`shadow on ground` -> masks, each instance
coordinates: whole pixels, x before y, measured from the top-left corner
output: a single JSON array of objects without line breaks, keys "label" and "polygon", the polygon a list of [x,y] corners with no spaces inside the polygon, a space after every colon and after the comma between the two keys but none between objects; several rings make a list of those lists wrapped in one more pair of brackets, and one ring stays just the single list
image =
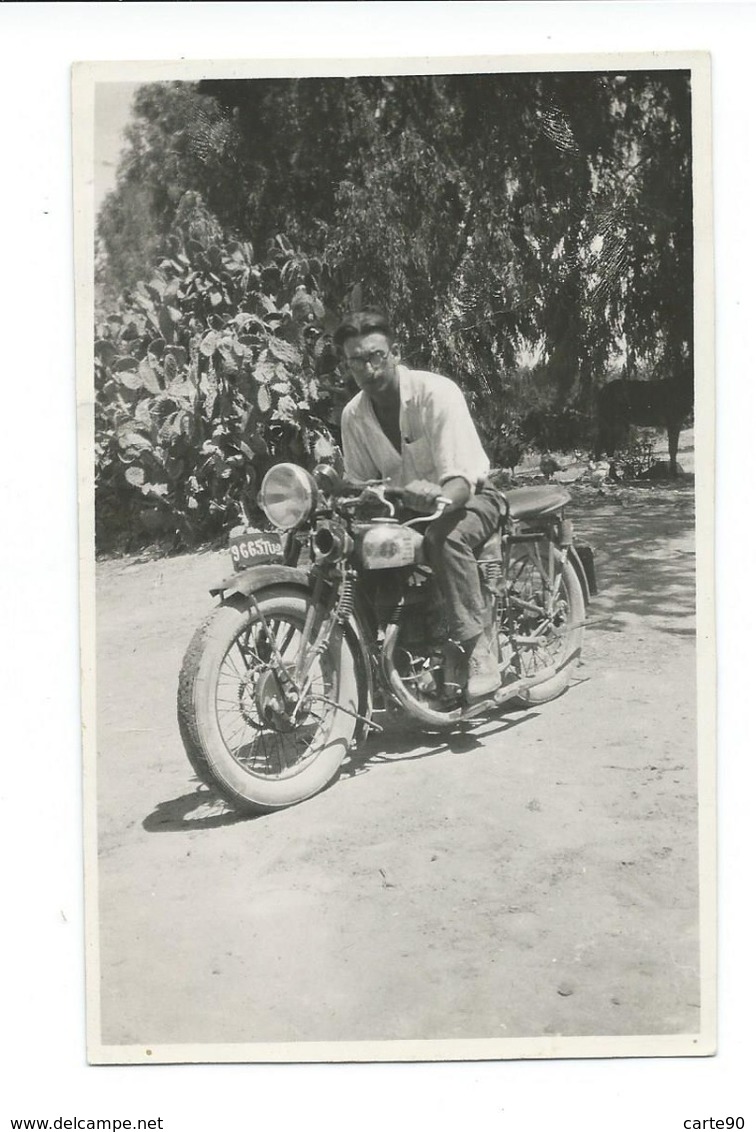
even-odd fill
[{"label": "shadow on ground", "polygon": [[385,728],[382,732],[373,735],[350,754],[341,769],[339,779],[352,778],[387,764],[425,759],[446,752],[461,754],[486,749],[486,743],[491,737],[500,735],[536,717],[538,713],[519,711],[516,717],[496,718],[496,716],[465,725],[463,729],[446,733],[432,734],[411,726],[406,719],[394,717],[384,721],[385,713],[379,712],[375,713],[375,721]]},{"label": "shadow on ground", "polygon": [[[641,489],[619,489],[612,495],[595,502],[577,498],[573,508],[576,529],[582,538],[592,545],[596,557],[599,594],[592,604],[591,613],[613,613],[611,620],[595,626],[596,631],[621,632],[628,621],[642,618],[654,629],[685,636],[695,636],[695,585],[696,581],[694,488],[688,481],[673,488]],[[654,522],[650,524],[648,511],[653,506]]]},{"label": "shadow on ground", "polygon": [[215,829],[232,825],[245,821],[256,820],[267,815],[244,814],[236,811],[211,787],[199,786],[196,790],[158,804],[155,808],[142,822],[143,829],[149,833],[168,833]]},{"label": "shadow on ground", "polygon": [[[384,721],[385,712],[375,713],[375,721],[386,729],[372,736],[348,755],[337,776],[327,789],[336,788],[340,782],[391,764],[429,758],[446,752],[460,754],[486,749],[486,743],[491,737],[502,734],[536,717],[539,713],[519,711],[517,718],[485,719],[474,725],[468,723],[463,730],[441,735],[433,735],[408,727],[406,722],[396,718]],[[142,828],[149,833],[169,833],[216,829],[276,815],[242,813],[235,811],[212,786],[199,784],[196,790],[160,803],[143,819]]]}]

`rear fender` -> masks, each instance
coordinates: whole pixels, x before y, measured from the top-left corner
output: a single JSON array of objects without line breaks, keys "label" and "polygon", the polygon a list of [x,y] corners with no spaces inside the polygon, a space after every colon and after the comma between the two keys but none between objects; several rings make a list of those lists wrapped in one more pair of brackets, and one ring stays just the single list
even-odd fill
[{"label": "rear fender", "polygon": [[[294,586],[308,592],[311,588],[308,571],[280,564],[269,564],[251,567],[226,578],[210,589],[211,594],[221,597],[222,602],[232,604],[235,597],[245,599],[253,593],[258,594],[275,586],[284,585]],[[361,620],[353,612],[345,627],[345,636],[358,668],[357,677],[359,693],[358,712],[367,722],[372,717],[374,690],[372,667],[366,629]],[[359,721],[356,739],[360,742],[370,732],[367,723]]]},{"label": "rear fender", "polygon": [[586,609],[589,604],[591,596],[595,596],[598,591],[593,553],[590,547],[584,544],[572,544],[568,551],[568,560],[575,570],[580,583]]}]

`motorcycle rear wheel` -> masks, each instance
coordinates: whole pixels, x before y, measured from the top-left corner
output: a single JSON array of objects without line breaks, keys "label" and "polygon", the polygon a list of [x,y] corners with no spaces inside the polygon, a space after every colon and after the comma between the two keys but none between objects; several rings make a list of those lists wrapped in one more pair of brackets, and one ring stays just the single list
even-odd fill
[{"label": "motorcycle rear wheel", "polygon": [[[535,676],[541,670],[555,665],[557,672],[553,677],[528,689],[515,702],[524,705],[542,704],[556,698],[566,690],[579,660],[584,634],[585,607],[582,588],[574,568],[567,560],[557,572],[555,587],[545,580],[531,551],[526,550],[511,562],[509,573],[509,598],[516,636],[520,638],[515,652],[519,657],[519,676]],[[500,628],[502,648],[509,639],[509,622],[506,611]]]},{"label": "motorcycle rear wheel", "polygon": [[200,779],[213,787],[238,810],[253,813],[271,812],[303,801],[326,787],[338,772],[355,734],[358,693],[354,656],[340,631],[335,629],[328,647],[316,663],[313,684],[301,710],[294,716],[283,692],[291,686],[276,673],[263,622],[267,625],[288,671],[293,669],[309,604],[307,592],[292,586],[279,586],[255,595],[260,614],[249,598],[217,607],[198,628],[185,654],[179,681],[177,709],[180,730],[189,761]]}]

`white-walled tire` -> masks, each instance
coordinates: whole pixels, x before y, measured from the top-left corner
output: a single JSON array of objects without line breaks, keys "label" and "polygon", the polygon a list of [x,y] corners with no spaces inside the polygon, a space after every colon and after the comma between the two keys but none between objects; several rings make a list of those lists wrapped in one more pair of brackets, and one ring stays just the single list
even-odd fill
[{"label": "white-walled tire", "polygon": [[[323,789],[337,774],[355,733],[358,696],[356,668],[350,647],[339,630],[335,630],[329,646],[315,665],[315,678],[306,702],[293,721],[282,691],[284,684],[275,674],[262,621],[251,599],[239,599],[237,603],[218,606],[200,625],[187,650],[180,675],[177,707],[180,730],[191,766],[203,781],[214,786],[235,808],[249,812],[268,812],[301,802]],[[295,586],[280,585],[255,595],[256,602],[287,668],[293,666],[308,606],[308,592]]]}]

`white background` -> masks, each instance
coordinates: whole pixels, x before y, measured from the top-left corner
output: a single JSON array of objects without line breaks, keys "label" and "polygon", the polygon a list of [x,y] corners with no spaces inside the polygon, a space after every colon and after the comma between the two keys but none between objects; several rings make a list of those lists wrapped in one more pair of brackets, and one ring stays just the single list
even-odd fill
[{"label": "white background", "polygon": [[[754,66],[756,11],[751,3],[403,3],[165,4],[1,4],[0,9],[0,218],[0,413],[1,601],[0,698],[8,724],[1,739],[0,799],[4,873],[3,960],[3,1129],[10,1117],[160,1117],[169,1131],[224,1128],[405,1129],[681,1129],[686,1118],[754,1117],[751,1059],[754,753],[756,734],[751,718],[756,637],[752,490],[754,460],[753,332]],[[79,726],[73,279],[69,68],[74,60],[419,56],[647,50],[710,50],[713,63],[718,418],[717,551],[719,619],[720,937],[720,1036],[718,1056],[708,1059],[531,1062],[389,1066],[165,1066],[90,1068],[84,1056],[82,889]]]}]

